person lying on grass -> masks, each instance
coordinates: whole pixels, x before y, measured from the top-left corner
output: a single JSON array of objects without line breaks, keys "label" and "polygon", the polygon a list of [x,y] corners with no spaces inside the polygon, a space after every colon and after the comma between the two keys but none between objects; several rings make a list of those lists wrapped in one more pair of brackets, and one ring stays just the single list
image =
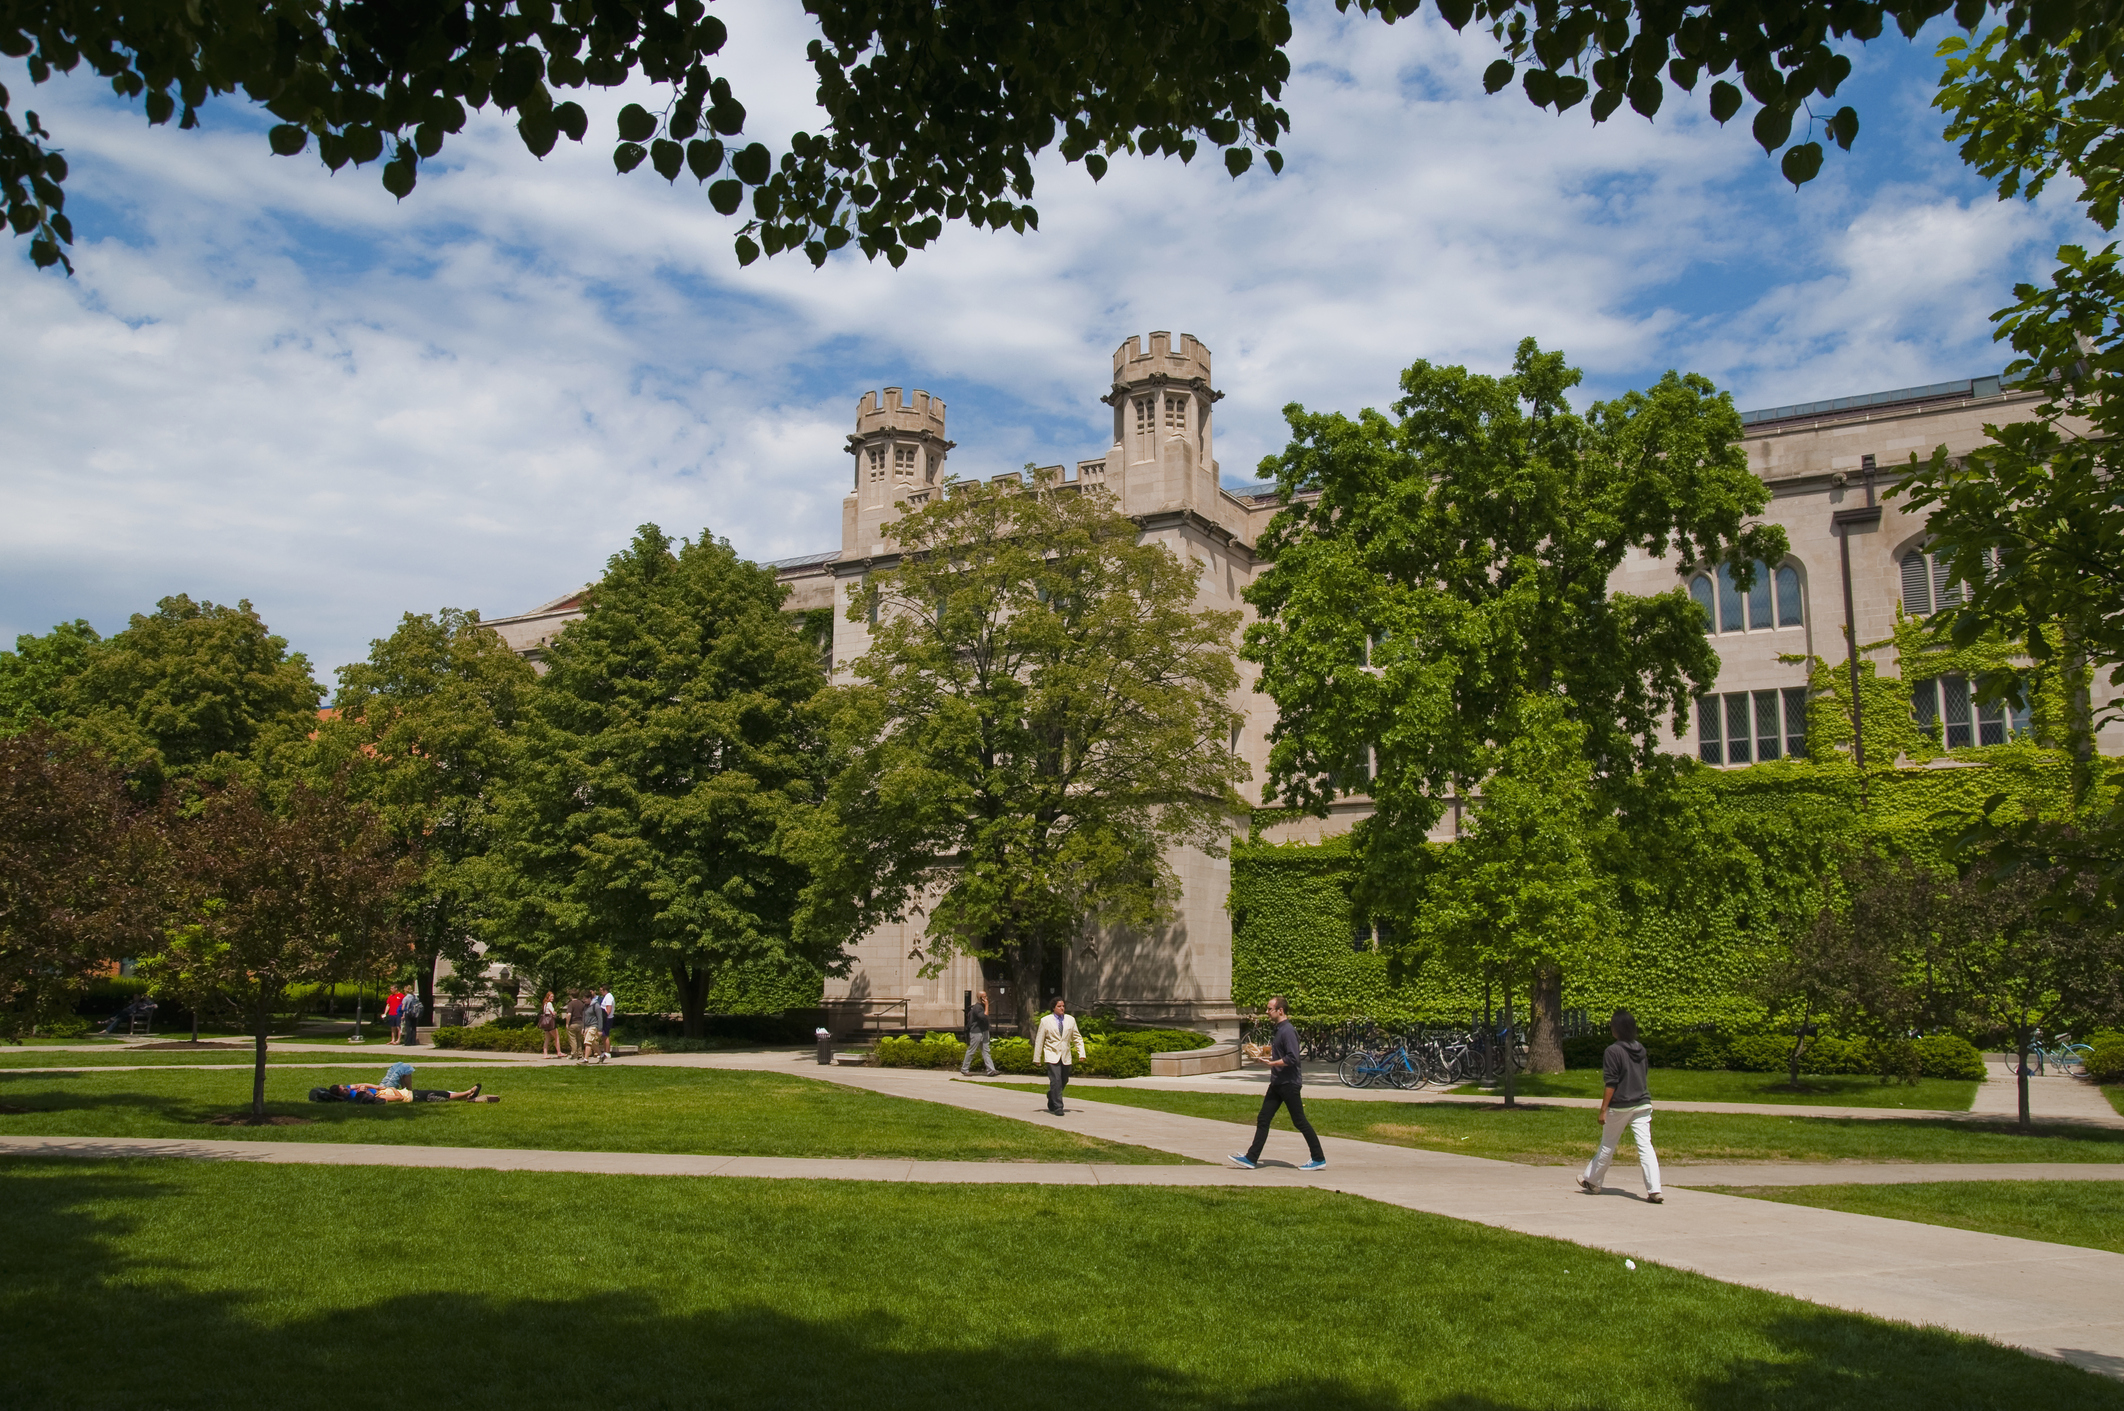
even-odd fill
[{"label": "person lying on grass", "polygon": [[312,1100],[327,1102],[379,1103],[455,1101],[498,1102],[498,1096],[482,1096],[479,1083],[461,1092],[386,1086],[382,1084],[353,1083],[312,1090]]}]

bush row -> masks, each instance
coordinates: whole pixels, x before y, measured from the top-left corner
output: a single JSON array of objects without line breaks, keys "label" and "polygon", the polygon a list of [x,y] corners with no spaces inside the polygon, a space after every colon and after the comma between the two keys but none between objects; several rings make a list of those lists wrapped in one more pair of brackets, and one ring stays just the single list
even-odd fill
[{"label": "bush row", "polygon": [[543,1047],[543,1033],[535,1027],[514,1027],[496,1023],[473,1027],[441,1026],[432,1030],[432,1042],[437,1048],[483,1051],[536,1053]]},{"label": "bush row", "polygon": [[[1893,1072],[1936,1078],[1982,1080],[1986,1073],[1981,1053],[1966,1040],[1951,1034],[1909,1040],[1884,1053],[1882,1044],[1867,1038],[1815,1037],[1801,1058],[1800,1072],[1809,1075],[1851,1075]],[[1712,1031],[1646,1035],[1644,1040],[1651,1067],[1771,1073],[1787,1070],[1794,1038],[1791,1034],[1762,1033],[1727,1036]],[[1598,1068],[1611,1039],[1604,1031],[1576,1036],[1563,1044],[1567,1068]]]},{"label": "bush row", "polygon": [[[939,1031],[921,1039],[888,1036],[878,1039],[875,1050],[877,1065],[885,1067],[946,1069],[960,1067],[968,1046],[949,1033]],[[1085,1077],[1134,1078],[1150,1074],[1150,1050],[1131,1043],[1086,1039],[1086,1056],[1075,1061],[1074,1073]],[[994,1041],[991,1051],[998,1070],[1014,1074],[1043,1076],[1045,1071],[1034,1063],[1031,1043],[1023,1038],[1007,1038]]]},{"label": "bush row", "polygon": [[2088,1041],[2092,1050],[2085,1065],[2089,1077],[2100,1083],[2124,1083],[2124,1033],[2104,1032],[2090,1035]]}]

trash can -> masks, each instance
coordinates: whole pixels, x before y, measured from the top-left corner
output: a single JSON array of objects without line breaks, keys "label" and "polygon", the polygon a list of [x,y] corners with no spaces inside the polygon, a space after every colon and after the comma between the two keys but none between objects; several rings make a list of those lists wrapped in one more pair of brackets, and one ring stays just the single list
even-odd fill
[{"label": "trash can", "polygon": [[830,1032],[824,1028],[814,1030],[817,1043],[817,1064],[830,1066],[833,1060]]}]

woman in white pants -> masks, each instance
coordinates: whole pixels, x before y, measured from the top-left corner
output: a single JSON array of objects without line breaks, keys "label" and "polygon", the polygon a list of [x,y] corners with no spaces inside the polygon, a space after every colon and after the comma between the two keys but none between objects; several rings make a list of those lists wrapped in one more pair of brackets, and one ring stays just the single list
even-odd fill
[{"label": "woman in white pants", "polygon": [[1604,1094],[1598,1116],[1603,1129],[1600,1146],[1579,1180],[1582,1188],[1589,1194],[1598,1194],[1626,1127],[1635,1145],[1649,1203],[1663,1204],[1659,1167],[1651,1139],[1652,1105],[1648,1087],[1648,1060],[1633,1014],[1618,1008],[1611,1019],[1611,1033],[1616,1041],[1605,1051],[1603,1061]]}]

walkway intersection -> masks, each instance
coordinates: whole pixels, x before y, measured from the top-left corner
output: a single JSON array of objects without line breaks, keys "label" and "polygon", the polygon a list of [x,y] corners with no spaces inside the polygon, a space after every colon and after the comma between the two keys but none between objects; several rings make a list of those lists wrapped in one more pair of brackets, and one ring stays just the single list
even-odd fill
[{"label": "walkway intersection", "polygon": [[[1329,1168],[1313,1175],[1275,1161],[1251,1173],[1230,1166],[1227,1155],[1245,1144],[1250,1129],[1230,1123],[1102,1102],[1080,1104],[1058,1119],[1044,1111],[1044,1095],[957,1079],[949,1072],[820,1066],[786,1051],[633,1057],[625,1065],[785,1072],[1174,1153],[1205,1164],[1192,1166],[831,1160],[320,1143],[100,1138],[0,1137],[0,1152],[93,1157],[160,1156],[229,1160],[639,1174],[892,1181],[1187,1186],[1314,1186],[1426,1212],[1574,1243],[1857,1312],[1978,1335],[2124,1378],[2124,1254],[1723,1195],[1690,1187],[1972,1180],[2124,1179],[2124,1164],[1867,1165],[1862,1163],[1674,1165],[1662,1207],[1643,1202],[1627,1156],[1598,1198],[1578,1191],[1574,1171],[1323,1137]],[[2072,1080],[2038,1079],[2037,1116],[2123,1125],[2099,1092]],[[1668,1110],[1768,1111],[1783,1116],[1900,1117],[1947,1115],[1891,1110],[1662,1103]],[[1242,1072],[1203,1079],[1132,1079],[1130,1087],[1233,1092],[1259,1088],[1259,1076]],[[2011,1113],[2011,1085],[2000,1071],[1979,1090],[1976,1116]],[[540,1062],[533,1055],[451,1055],[425,1050],[425,1064]],[[1298,1138],[1283,1130],[1279,1143],[1295,1152]],[[1544,1105],[1581,1105],[1583,1100],[1543,1098]],[[1330,1087],[1319,1096],[1361,1096]]]}]

